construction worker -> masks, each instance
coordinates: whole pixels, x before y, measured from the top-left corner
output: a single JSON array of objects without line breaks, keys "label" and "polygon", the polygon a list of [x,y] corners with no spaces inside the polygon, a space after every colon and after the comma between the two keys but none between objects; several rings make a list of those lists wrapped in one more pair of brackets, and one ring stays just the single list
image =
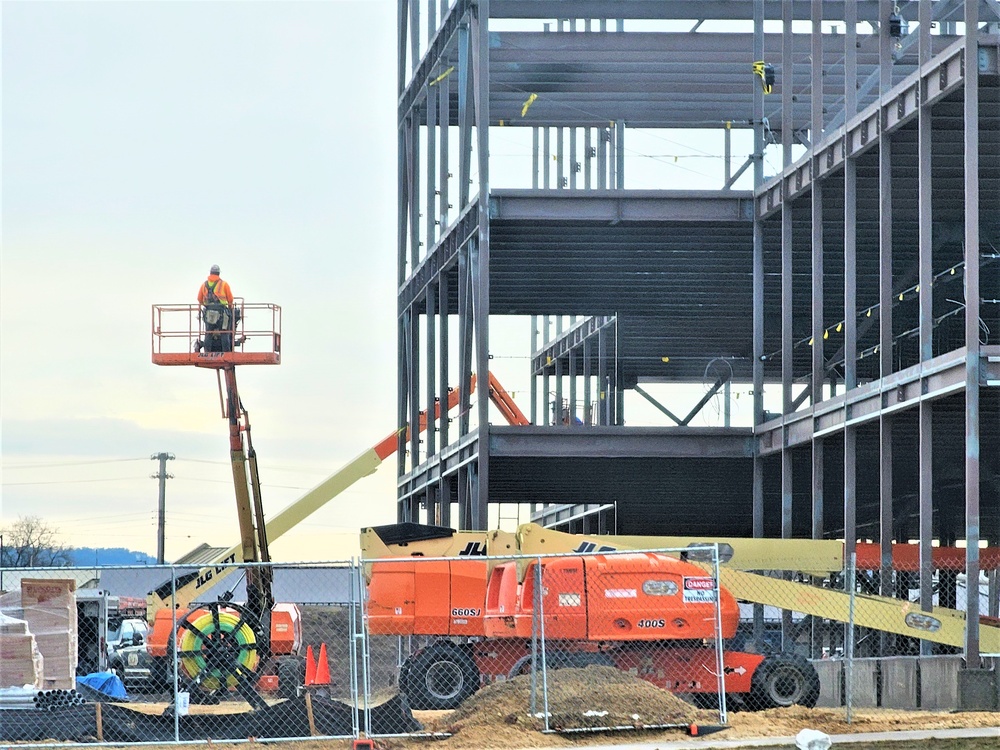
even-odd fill
[{"label": "construction worker", "polygon": [[220,269],[218,265],[212,265],[207,279],[198,290],[197,299],[202,308],[202,319],[205,325],[205,340],[196,342],[195,349],[199,351],[204,347],[207,352],[218,352],[233,351],[233,332],[235,321],[234,298],[229,284],[220,277]]}]

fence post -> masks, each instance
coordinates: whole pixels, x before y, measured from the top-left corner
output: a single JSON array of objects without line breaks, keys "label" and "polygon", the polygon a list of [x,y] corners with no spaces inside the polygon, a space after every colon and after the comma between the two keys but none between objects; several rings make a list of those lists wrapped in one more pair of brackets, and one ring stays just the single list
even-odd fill
[{"label": "fence post", "polygon": [[539,648],[542,680],[543,714],[544,728],[546,732],[550,731],[549,718],[549,708],[547,684],[547,667],[544,610],[543,606],[542,585],[542,560],[540,556],[536,562],[535,571],[535,594],[536,604],[533,610],[537,613],[538,619]]},{"label": "fence post", "polygon": [[852,553],[848,562],[847,585],[849,596],[849,606],[848,621],[845,648],[845,694],[846,722],[851,725],[852,719],[853,681],[853,669],[855,632],[854,619],[856,595],[856,553]]},{"label": "fence post", "polygon": [[177,639],[177,580],[175,568],[172,564],[170,568],[171,584],[172,626],[170,639],[172,655],[172,687],[174,712],[174,741],[179,743],[179,685]]},{"label": "fence post", "polygon": [[[361,725],[359,693],[364,698],[364,731],[367,737],[371,735],[369,704],[370,700],[369,658],[368,642],[366,638],[367,628],[364,591],[363,566],[352,562],[352,586],[355,590],[351,600],[350,634],[351,646],[352,719],[354,738],[360,737]],[[357,667],[358,661],[359,643],[361,664],[360,675]]]},{"label": "fence post", "polygon": [[721,605],[721,580],[719,546],[716,542],[713,546],[713,573],[715,581],[715,610],[716,614],[715,631],[715,644],[717,663],[717,685],[719,704],[719,718],[720,724],[728,723],[727,710],[725,676],[725,664],[723,646],[723,635]]}]

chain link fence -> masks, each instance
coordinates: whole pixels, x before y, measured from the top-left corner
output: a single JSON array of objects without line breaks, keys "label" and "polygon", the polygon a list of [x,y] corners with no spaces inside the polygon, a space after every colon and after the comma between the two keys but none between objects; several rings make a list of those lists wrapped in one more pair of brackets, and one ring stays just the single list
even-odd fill
[{"label": "chain link fence", "polygon": [[[565,733],[728,724],[731,712],[795,705],[843,710],[846,722],[863,721],[871,709],[891,723],[894,712],[957,708],[963,671],[962,617],[967,585],[963,572],[940,555],[923,578],[916,562],[900,562],[888,576],[864,560],[832,574],[746,571],[720,565],[718,547],[696,549],[495,557],[473,554],[450,558],[413,557],[303,565],[235,565],[5,570],[0,603],[0,742],[130,742],[411,736],[451,733],[484,712],[525,730]],[[996,616],[997,574],[992,570],[979,582],[981,613]],[[984,621],[983,650],[996,638],[991,621]]]}]

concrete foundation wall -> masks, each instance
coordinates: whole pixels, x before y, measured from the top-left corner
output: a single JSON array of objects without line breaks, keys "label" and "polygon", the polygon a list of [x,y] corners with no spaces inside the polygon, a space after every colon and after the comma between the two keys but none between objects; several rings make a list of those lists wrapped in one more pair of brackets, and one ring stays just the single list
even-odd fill
[{"label": "concrete foundation wall", "polygon": [[913,657],[888,657],[880,659],[881,677],[881,703],[882,707],[909,710],[918,709],[918,686],[917,659]]},{"label": "concrete foundation wall", "polygon": [[849,670],[845,664],[845,691],[846,689],[846,680],[850,680],[852,706],[856,708],[876,707],[878,703],[878,659],[872,658],[860,658],[854,660]]},{"label": "concrete foundation wall", "polygon": [[958,696],[958,675],[963,663],[962,656],[929,656],[919,658],[920,674],[920,708],[927,710],[953,710],[959,707]]},{"label": "concrete foundation wall", "polygon": [[811,662],[816,669],[820,682],[821,687],[817,707],[839,707],[843,705],[842,686],[843,675],[842,670],[843,661],[827,659]]}]

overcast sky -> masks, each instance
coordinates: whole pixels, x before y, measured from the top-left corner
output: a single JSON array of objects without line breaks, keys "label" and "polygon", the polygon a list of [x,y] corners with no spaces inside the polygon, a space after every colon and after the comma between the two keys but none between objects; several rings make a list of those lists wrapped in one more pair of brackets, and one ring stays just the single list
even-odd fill
[{"label": "overcast sky", "polygon": [[[314,2],[2,2],[2,266],[0,351],[3,475],[1,525],[34,514],[57,528],[68,545],[124,546],[153,553],[156,547],[154,452],[173,451],[167,494],[167,559],[204,541],[225,546],[238,541],[225,422],[221,419],[214,373],[190,368],[161,368],[150,363],[150,311],[152,303],[191,302],[210,265],[218,263],[237,296],[284,307],[283,365],[240,369],[241,395],[252,419],[268,509],[277,511],[386,434],[395,423],[395,3],[388,0]],[[394,460],[273,547],[275,559],[337,558],[346,539],[352,549],[360,525],[394,520]]]},{"label": "overcast sky", "polygon": [[[166,451],[178,457],[168,464],[166,558],[176,558],[202,542],[228,546],[238,541],[227,437],[213,371],[156,367],[150,363],[150,308],[155,303],[191,303],[210,266],[217,262],[239,298],[283,306],[282,366],[240,368],[241,397],[250,414],[269,516],[393,430],[396,408],[396,3],[390,0],[230,2],[62,2],[2,1],[2,255],[0,259],[0,397],[2,468],[1,526],[28,514],[41,517],[71,546],[123,546],[155,554],[157,491],[150,454]],[[271,548],[275,560],[340,559],[356,551],[358,527],[395,520],[395,461],[392,457],[375,476],[366,478]],[[691,134],[628,132],[626,188],[720,188],[723,179],[722,129]],[[490,366],[527,411],[529,321],[492,317]],[[504,128],[491,131],[492,187],[530,187],[531,130]],[[665,417],[632,393],[625,395],[628,424],[664,424]],[[670,405],[683,413],[703,395],[704,387],[675,388]],[[734,136],[734,170],[749,150],[749,132]],[[747,422],[750,403],[747,385],[734,405],[735,420]],[[718,424],[718,399],[698,419]]]}]

